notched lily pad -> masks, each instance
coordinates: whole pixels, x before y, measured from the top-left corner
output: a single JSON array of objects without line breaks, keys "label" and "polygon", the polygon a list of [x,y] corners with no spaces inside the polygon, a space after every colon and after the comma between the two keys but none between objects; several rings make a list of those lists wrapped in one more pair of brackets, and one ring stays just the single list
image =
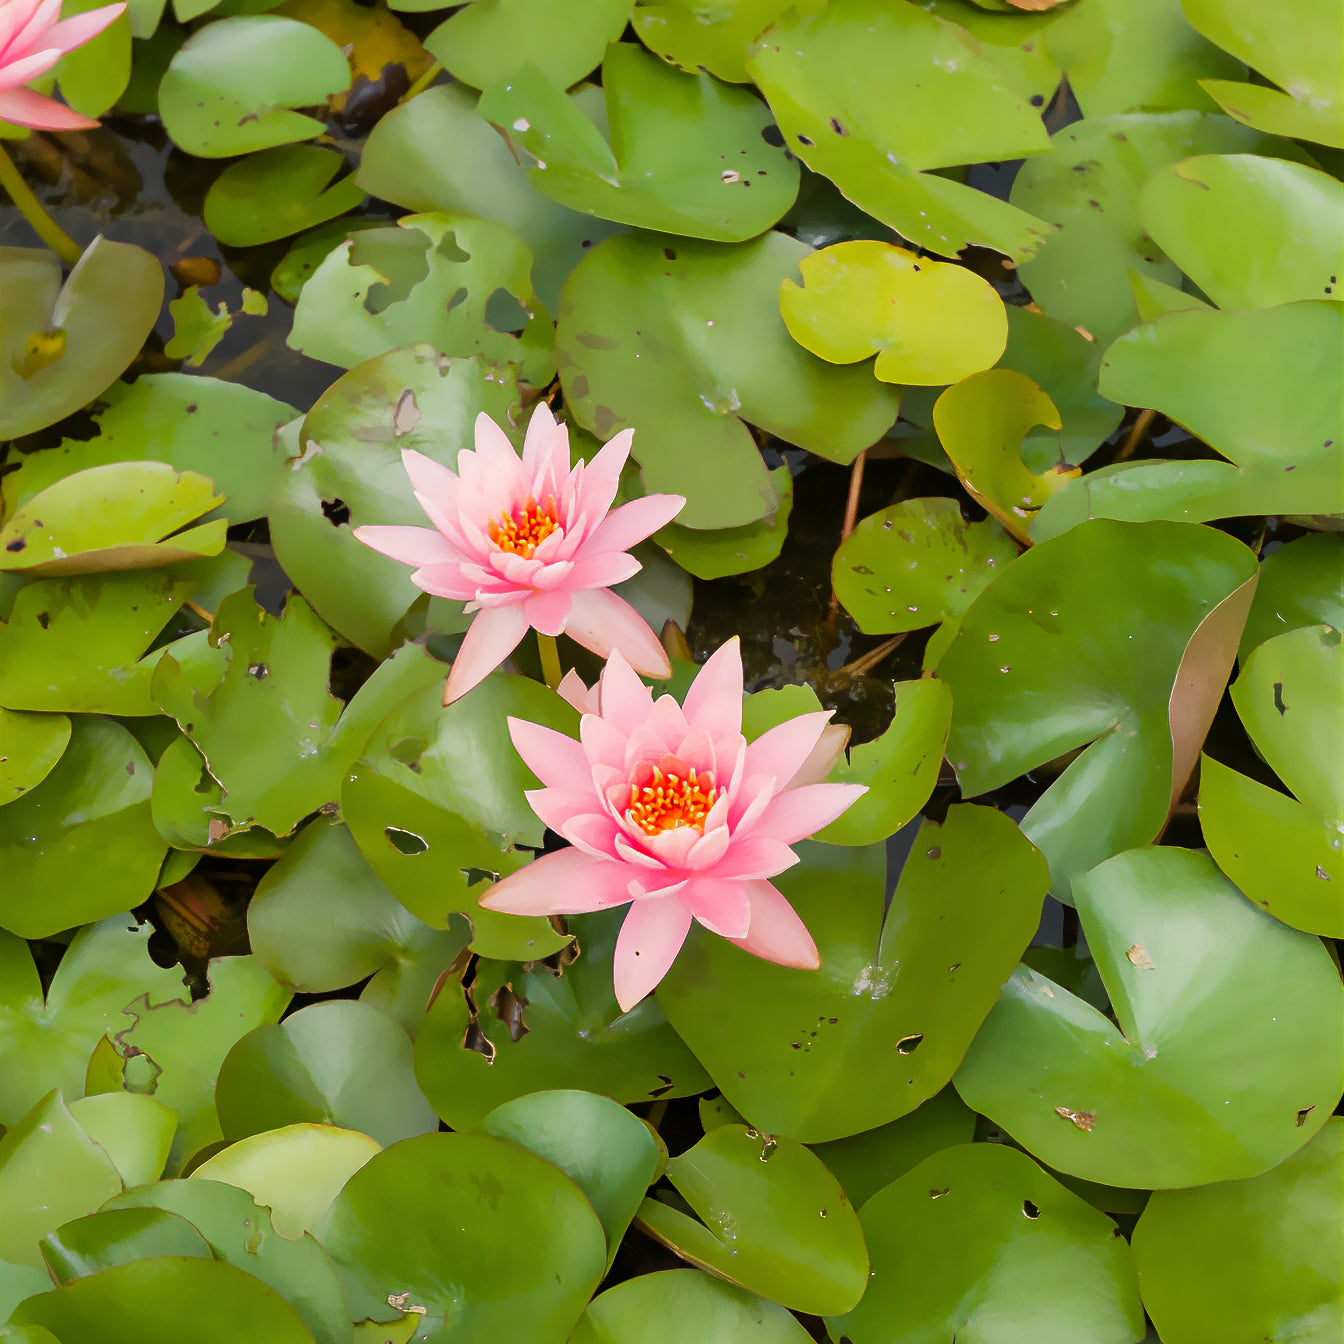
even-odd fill
[{"label": "notched lily pad", "polygon": [[333,181],[345,163],[340,154],[320,146],[283,145],[255,153],[225,169],[212,184],[206,196],[202,215],[209,230],[223,243],[233,246],[255,246],[283,238],[331,220],[357,207],[364,200],[364,191],[349,174]]}]

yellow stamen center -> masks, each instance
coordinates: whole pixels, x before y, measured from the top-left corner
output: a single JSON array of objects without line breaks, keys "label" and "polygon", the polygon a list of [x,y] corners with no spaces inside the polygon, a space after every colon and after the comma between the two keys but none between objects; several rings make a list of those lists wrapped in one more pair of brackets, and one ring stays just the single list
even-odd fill
[{"label": "yellow stamen center", "polygon": [[655,835],[674,828],[688,826],[703,833],[706,817],[720,793],[711,771],[698,774],[694,767],[690,767],[686,776],[654,766],[651,781],[642,786],[631,784],[628,815],[646,834]]},{"label": "yellow stamen center", "polygon": [[523,504],[512,512],[501,511],[499,522],[491,521],[488,525],[488,536],[499,549],[530,559],[539,544],[560,527],[555,497],[549,495],[544,506],[538,504],[535,498],[529,495]]}]

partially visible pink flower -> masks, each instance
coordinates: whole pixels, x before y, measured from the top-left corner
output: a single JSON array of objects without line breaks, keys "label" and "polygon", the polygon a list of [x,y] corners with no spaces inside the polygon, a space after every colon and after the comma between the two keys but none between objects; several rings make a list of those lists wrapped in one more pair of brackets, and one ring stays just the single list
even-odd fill
[{"label": "partially visible pink flower", "polygon": [[97,36],[127,8],[125,3],[112,4],[60,21],[61,0],[0,0],[0,120],[41,130],[87,129],[98,125],[97,121],[86,117],[52,99],[23,86],[47,73],[64,55]]},{"label": "partially visible pink flower", "polygon": [[618,652],[609,659],[598,682],[596,706],[577,678],[563,686],[583,709],[579,741],[537,724],[510,718],[511,738],[521,757],[546,786],[526,795],[537,816],[572,846],[540,857],[496,884],[479,902],[486,909],[524,915],[574,914],[630,903],[615,948],[614,979],[617,1002],[626,1012],[659,984],[682,946],[692,919],[754,955],[791,967],[815,969],[820,961],[811,935],[782,894],[768,880],[798,862],[790,846],[837,818],[866,790],[861,785],[819,783],[845,739],[828,732],[829,711],[800,715],[747,742],[741,732],[743,679],[739,642],[733,638],[702,667],[680,706],[670,694],[656,700]]},{"label": "partially visible pink flower", "polygon": [[484,413],[475,420],[475,451],[463,450],[457,460],[457,473],[412,450],[401,454],[415,493],[434,529],[402,526],[360,526],[354,536],[373,549],[416,568],[411,580],[425,592],[466,602],[476,613],[445,686],[444,704],[461,697],[508,657],[530,627],[549,637],[564,633],[604,658],[617,649],[642,674],[661,679],[671,674],[667,655],[643,617],[609,589],[642,569],[627,550],[675,518],[685,500],[665,493],[646,496],[612,510],[620,475],[629,455],[633,430],[616,435],[588,462],[571,467],[568,431],[539,403],[529,423],[521,460],[502,430]]}]

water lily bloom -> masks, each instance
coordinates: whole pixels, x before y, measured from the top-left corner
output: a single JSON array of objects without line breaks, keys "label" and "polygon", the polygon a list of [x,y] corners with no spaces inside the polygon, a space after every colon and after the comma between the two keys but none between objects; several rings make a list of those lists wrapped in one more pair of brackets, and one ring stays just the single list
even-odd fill
[{"label": "water lily bloom", "polygon": [[0,120],[37,129],[59,131],[91,128],[99,124],[56,101],[23,86],[47,73],[63,56],[97,36],[127,8],[125,3],[110,4],[60,21],[61,0],[0,0]]},{"label": "water lily bloom", "polygon": [[479,902],[487,909],[522,915],[575,914],[629,903],[615,948],[614,981],[617,1002],[626,1012],[659,984],[681,948],[693,920],[754,955],[791,967],[816,969],[818,952],[803,922],[769,879],[798,862],[790,846],[837,818],[866,790],[860,785],[821,782],[844,744],[846,732],[829,726],[830,711],[804,714],[770,729],[748,744],[742,733],[743,674],[739,643],[733,638],[704,664],[680,706],[670,694],[655,699],[618,652],[610,656],[594,694],[569,677],[561,688],[582,713],[579,741],[535,723],[509,719],[514,748],[545,786],[526,795],[537,816],[572,846],[540,857],[496,884]]},{"label": "water lily bloom", "polygon": [[617,649],[640,673],[660,679],[671,675],[668,657],[643,617],[609,588],[642,569],[627,550],[672,520],[684,504],[684,497],[665,494],[649,495],[612,509],[621,472],[629,455],[633,431],[619,433],[590,460],[571,467],[568,431],[539,403],[529,422],[521,459],[501,429],[484,413],[475,422],[475,451],[460,452],[456,473],[413,450],[401,454],[416,497],[434,527],[362,525],[353,534],[373,549],[416,568],[411,580],[425,592],[466,602],[475,613],[445,687],[444,704],[461,697],[508,657],[530,627],[549,637],[564,633],[604,658]]}]

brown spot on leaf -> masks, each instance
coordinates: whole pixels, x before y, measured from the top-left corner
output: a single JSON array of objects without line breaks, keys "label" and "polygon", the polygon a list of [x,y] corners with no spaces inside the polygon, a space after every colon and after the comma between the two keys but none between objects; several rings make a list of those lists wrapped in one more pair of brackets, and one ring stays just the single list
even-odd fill
[{"label": "brown spot on leaf", "polygon": [[1069,1121],[1082,1132],[1092,1132],[1096,1120],[1095,1112],[1089,1111],[1077,1111],[1064,1106],[1056,1106],[1055,1113],[1059,1116]]}]

